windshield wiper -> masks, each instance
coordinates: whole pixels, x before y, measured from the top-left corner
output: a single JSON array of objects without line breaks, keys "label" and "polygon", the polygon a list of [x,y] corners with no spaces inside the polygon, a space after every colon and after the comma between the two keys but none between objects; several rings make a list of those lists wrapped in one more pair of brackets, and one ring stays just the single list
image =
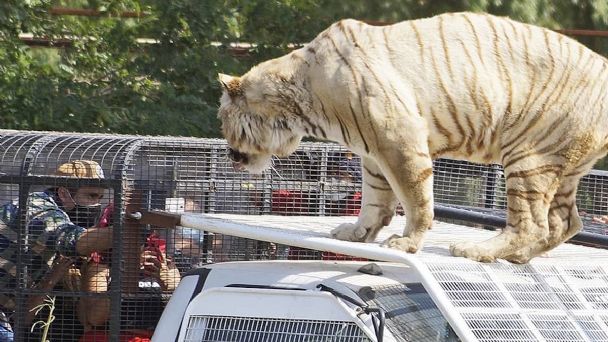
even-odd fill
[{"label": "windshield wiper", "polygon": [[332,288],[322,284],[318,284],[317,287],[322,291],[328,292],[341,299],[349,302],[361,308],[363,312],[371,316],[375,334],[376,336],[377,342],[383,342],[383,337],[385,321],[385,312],[380,308],[372,308],[367,304],[339,292]]}]

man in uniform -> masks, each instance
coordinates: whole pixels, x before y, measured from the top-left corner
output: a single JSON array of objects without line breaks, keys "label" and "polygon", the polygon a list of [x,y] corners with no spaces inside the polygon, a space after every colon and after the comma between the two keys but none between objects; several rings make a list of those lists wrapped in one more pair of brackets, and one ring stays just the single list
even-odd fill
[{"label": "man in uniform", "polygon": [[[94,226],[101,210],[101,201],[107,189],[96,186],[80,186],[75,188],[51,187],[44,191],[29,194],[24,214],[28,234],[22,260],[28,267],[25,277],[26,288],[49,292],[63,277],[78,256],[88,256],[93,252],[102,252],[111,248],[113,231],[112,227],[99,228]],[[0,207],[0,289],[7,290],[0,294],[0,342],[13,342],[13,335],[11,324],[16,304],[13,289],[18,289],[17,270],[17,259],[19,247],[17,236],[18,208],[11,202]],[[103,172],[99,164],[88,160],[75,160],[58,166],[55,176],[88,179],[104,179]],[[32,309],[43,302],[45,296],[28,296],[27,301],[27,311],[26,324],[30,324],[34,317]]]}]

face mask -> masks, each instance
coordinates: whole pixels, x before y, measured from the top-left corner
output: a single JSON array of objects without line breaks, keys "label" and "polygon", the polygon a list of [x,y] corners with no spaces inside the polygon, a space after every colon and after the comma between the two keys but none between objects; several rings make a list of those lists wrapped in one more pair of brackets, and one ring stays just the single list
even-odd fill
[{"label": "face mask", "polygon": [[101,205],[98,204],[94,205],[76,205],[72,210],[68,210],[66,213],[70,217],[70,221],[76,225],[86,228],[92,227],[96,224],[99,217],[101,213]]},{"label": "face mask", "polygon": [[70,196],[75,204],[75,207],[72,209],[65,212],[69,217],[72,223],[84,228],[87,228],[95,226],[101,214],[101,204],[87,205],[77,205],[70,192]]}]

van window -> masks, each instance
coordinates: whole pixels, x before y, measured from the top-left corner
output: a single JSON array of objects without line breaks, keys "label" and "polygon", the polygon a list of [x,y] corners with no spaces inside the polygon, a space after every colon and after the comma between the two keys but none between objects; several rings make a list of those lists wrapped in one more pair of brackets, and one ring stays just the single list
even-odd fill
[{"label": "van window", "polygon": [[370,306],[382,309],[385,313],[386,327],[397,340],[401,342],[413,341],[426,342],[454,342],[461,341],[434,303],[421,283],[407,283],[395,285],[368,287],[359,292],[360,297]]}]

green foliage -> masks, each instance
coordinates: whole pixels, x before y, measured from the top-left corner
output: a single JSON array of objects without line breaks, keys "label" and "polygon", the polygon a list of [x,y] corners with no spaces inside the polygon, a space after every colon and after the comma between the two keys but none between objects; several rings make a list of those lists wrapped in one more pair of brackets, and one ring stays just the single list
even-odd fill
[{"label": "green foliage", "polygon": [[[152,134],[195,135],[217,135],[217,123],[214,112],[219,94],[215,80],[218,68],[226,64],[230,70],[237,63],[221,48],[211,44],[227,30],[224,1],[186,2],[173,2],[157,1],[146,4],[135,1],[90,1],[84,5],[104,12],[103,17],[53,16],[49,14],[49,2],[14,3],[0,5],[8,7],[10,14],[1,17],[3,39],[0,52],[0,127],[22,129],[93,131]],[[33,32],[36,36],[53,38],[70,37],[73,41],[69,47],[58,49],[32,48],[20,43],[17,35],[22,32]],[[114,16],[126,10],[147,13],[143,17],[136,19],[122,19]],[[152,43],[138,43],[137,38],[150,37]],[[224,35],[224,42],[232,38]],[[58,3],[71,6],[78,4]]]},{"label": "green foliage", "polygon": [[[454,1],[412,0],[373,1],[363,0],[336,1],[331,0],[22,0],[5,0],[0,3],[0,128],[82,131],[219,137],[216,111],[220,92],[216,81],[217,73],[241,74],[258,62],[285,54],[293,45],[307,42],[336,20],[347,17],[391,22],[429,16],[448,11],[484,11],[550,27],[605,29],[608,25],[608,6],[605,0],[568,0],[556,2],[549,0],[458,0]],[[18,37],[24,33],[57,41],[67,38],[72,41],[68,46],[34,47],[25,45]],[[100,16],[84,16],[52,15],[51,7],[66,7],[99,10]],[[237,42],[254,44],[248,56],[235,57],[228,47]],[[608,39],[583,41],[597,51],[608,52]],[[140,17],[120,17],[124,11],[139,13]]]}]

